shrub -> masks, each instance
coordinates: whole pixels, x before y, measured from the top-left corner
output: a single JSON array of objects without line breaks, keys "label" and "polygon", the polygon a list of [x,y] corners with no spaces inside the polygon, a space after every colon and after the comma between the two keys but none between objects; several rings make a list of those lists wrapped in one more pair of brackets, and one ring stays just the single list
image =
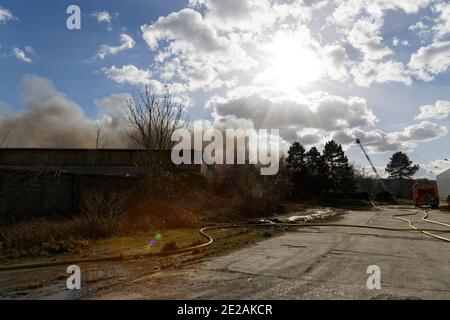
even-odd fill
[{"label": "shrub", "polygon": [[99,239],[113,234],[116,226],[108,220],[99,220],[93,223],[84,217],[79,217],[75,218],[51,221],[44,219],[34,219],[30,221],[19,223],[13,226],[4,227],[0,229],[0,241],[2,249],[1,254],[8,257],[23,256],[35,256],[45,254],[51,254],[62,253],[71,251],[86,240],[90,240]]},{"label": "shrub", "polygon": [[289,191],[289,182],[282,173],[272,176],[261,176],[259,170],[256,166],[248,165],[244,166],[240,165],[230,165],[217,168],[213,180],[212,192],[216,194],[230,199],[232,210],[241,218],[247,218],[265,215],[272,214],[280,210],[281,203],[286,197]]},{"label": "shrub", "polygon": [[120,217],[119,224],[119,230],[124,233],[128,232],[132,230],[147,231],[150,229],[158,229],[184,227],[193,227],[199,225],[199,214],[172,200],[162,199],[147,199],[131,207]]},{"label": "shrub", "polygon": [[126,192],[110,191],[98,191],[93,189],[85,191],[82,195],[82,213],[86,218],[86,219],[92,223],[96,223],[100,220],[105,220],[113,224],[118,222],[120,214],[124,211],[129,204],[131,199],[130,194]]}]

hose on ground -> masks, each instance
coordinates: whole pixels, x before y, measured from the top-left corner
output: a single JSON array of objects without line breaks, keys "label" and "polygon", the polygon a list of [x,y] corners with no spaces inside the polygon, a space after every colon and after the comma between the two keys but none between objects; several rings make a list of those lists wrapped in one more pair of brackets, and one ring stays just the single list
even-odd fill
[{"label": "hose on ground", "polygon": [[[431,233],[432,230],[426,230],[415,227],[412,221],[402,217],[417,215],[418,211],[417,210],[412,213],[400,214],[399,214],[391,216],[395,219],[404,221],[408,222],[409,225],[412,229],[417,230],[423,233],[436,239],[438,239],[446,242],[450,242],[449,238],[444,237]],[[429,213],[431,210],[428,209],[424,211],[424,217],[421,219],[426,222],[444,226],[446,227],[450,227],[450,225],[445,223],[428,219]]]},{"label": "hose on ground", "polygon": [[105,257],[90,258],[67,260],[36,263],[0,266],[0,272],[22,270],[33,269],[66,265],[66,266],[75,264],[100,262],[132,260],[153,257],[159,257],[188,252],[204,248],[209,246],[214,242],[214,238],[206,232],[209,231],[223,229],[272,227],[276,226],[283,227],[307,228],[314,227],[332,227],[355,228],[380,230],[398,232],[418,232],[425,233],[441,240],[450,241],[450,240],[430,233],[431,232],[446,232],[445,230],[435,229],[427,229],[417,228],[407,219],[401,217],[414,214],[403,214],[399,215],[394,215],[391,217],[401,220],[408,221],[410,228],[397,228],[378,226],[351,224],[325,223],[273,223],[275,222],[256,224],[246,224],[226,225],[212,226],[203,228],[199,230],[199,234],[208,241],[204,243],[175,250],[163,252],[129,255],[125,256],[121,255]]}]

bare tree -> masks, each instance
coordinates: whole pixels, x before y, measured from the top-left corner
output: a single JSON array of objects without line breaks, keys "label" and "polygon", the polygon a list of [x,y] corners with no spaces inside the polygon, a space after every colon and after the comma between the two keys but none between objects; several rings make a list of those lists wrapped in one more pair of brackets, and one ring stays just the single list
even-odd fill
[{"label": "bare tree", "polygon": [[128,120],[131,127],[130,138],[141,148],[148,150],[171,150],[174,144],[171,140],[171,136],[175,130],[180,129],[187,126],[188,121],[188,117],[182,104],[175,102],[170,91],[166,88],[163,93],[159,93],[150,86],[146,86],[139,94],[134,96],[128,103]]},{"label": "bare tree", "polygon": [[0,149],[3,148],[7,148],[8,144],[8,140],[10,133],[10,131],[8,131],[4,134],[3,138],[0,141]]},{"label": "bare tree", "polygon": [[103,134],[103,120],[99,120],[101,121],[96,125],[96,150],[103,149],[106,147],[107,141]]},{"label": "bare tree", "polygon": [[129,135],[136,145],[146,151],[144,155],[138,159],[138,165],[144,169],[145,181],[144,191],[154,192],[167,191],[170,185],[171,177],[169,168],[171,164],[170,159],[170,151],[176,143],[171,140],[172,135],[176,130],[187,127],[189,118],[182,104],[175,102],[172,95],[168,89],[160,93],[156,91],[153,87],[147,85],[139,94],[134,96],[128,103],[128,121],[131,128]]}]

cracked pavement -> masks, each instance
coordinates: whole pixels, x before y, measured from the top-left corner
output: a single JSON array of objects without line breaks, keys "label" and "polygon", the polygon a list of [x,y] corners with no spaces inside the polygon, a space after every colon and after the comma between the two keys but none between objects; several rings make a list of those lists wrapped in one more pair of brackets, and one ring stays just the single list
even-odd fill
[{"label": "cracked pavement", "polygon": [[[182,259],[189,260],[191,256],[187,254],[165,258],[173,261],[173,266],[165,270],[154,271],[159,261],[150,259],[82,265],[82,290],[68,291],[65,285],[66,278],[65,267],[45,268],[33,270],[15,271],[0,274],[0,299],[252,299],[256,300],[273,299],[450,299],[450,244],[420,233],[336,227],[311,227],[302,229],[292,228],[289,232],[240,249],[226,255],[207,258],[199,262],[195,261],[183,266]],[[344,214],[338,223],[372,225],[399,228],[408,228],[407,222],[393,219],[392,214],[408,213],[408,207],[386,207],[378,211],[352,211]],[[367,267],[377,265],[381,270],[381,290],[369,290],[366,285]],[[409,217],[417,227],[449,230],[441,236],[450,237],[450,229],[422,221],[423,213]],[[429,218],[450,224],[450,213],[433,211]],[[21,289],[27,282],[32,284]],[[33,281],[39,283],[33,288]]]},{"label": "cracked pavement", "polygon": [[[225,256],[210,258],[198,264],[154,274],[98,294],[93,298],[106,299],[114,298],[139,299],[349,299],[450,299],[450,244],[440,241],[419,233],[404,233],[387,231],[333,227],[322,227],[294,230],[283,235],[234,252]],[[380,211],[350,212],[338,223],[378,225],[390,227],[407,228],[407,223],[393,219],[390,215],[405,212],[395,207],[387,207]],[[368,276],[367,268],[373,264],[381,268],[381,290],[369,290],[366,285]],[[421,221],[422,213],[410,218],[419,227],[436,229],[436,225]],[[450,223],[450,214],[442,212],[433,211],[431,218],[444,222]],[[450,230],[442,235],[449,237]]]}]

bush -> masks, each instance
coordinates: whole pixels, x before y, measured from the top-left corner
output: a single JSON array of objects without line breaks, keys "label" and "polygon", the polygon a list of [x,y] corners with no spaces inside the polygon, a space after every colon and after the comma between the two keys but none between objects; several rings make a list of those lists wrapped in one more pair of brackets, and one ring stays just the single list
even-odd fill
[{"label": "bush", "polygon": [[72,251],[76,247],[88,240],[99,239],[113,234],[115,230],[116,225],[107,220],[99,220],[93,223],[84,217],[80,217],[70,219],[51,221],[44,219],[36,219],[26,222],[22,222],[12,226],[0,228],[0,241],[2,250],[0,254],[7,257],[32,256],[61,253]]},{"label": "bush", "polygon": [[129,205],[131,198],[130,194],[126,192],[87,190],[82,195],[82,213],[86,218],[86,219],[92,223],[96,223],[100,220],[105,220],[111,223],[117,223],[120,215],[126,208]]},{"label": "bush", "polygon": [[248,165],[245,166],[232,165],[228,166],[222,166],[216,169],[213,179],[212,190],[214,194],[230,199],[231,208],[239,218],[248,218],[266,215],[270,215],[280,210],[281,203],[286,197],[289,191],[289,181],[281,174],[270,176],[261,176],[259,170],[256,166]]},{"label": "bush", "polygon": [[120,232],[125,233],[131,231],[147,231],[150,229],[158,229],[184,227],[193,227],[199,225],[199,214],[172,200],[160,199],[147,199],[130,208],[120,217],[119,224],[119,228]]}]

